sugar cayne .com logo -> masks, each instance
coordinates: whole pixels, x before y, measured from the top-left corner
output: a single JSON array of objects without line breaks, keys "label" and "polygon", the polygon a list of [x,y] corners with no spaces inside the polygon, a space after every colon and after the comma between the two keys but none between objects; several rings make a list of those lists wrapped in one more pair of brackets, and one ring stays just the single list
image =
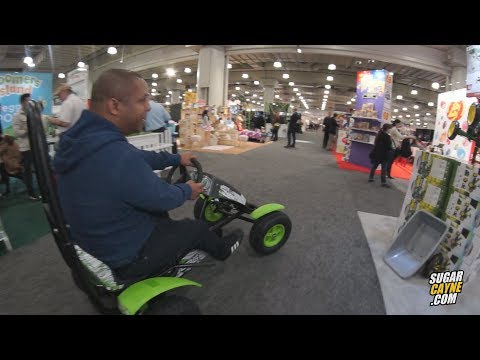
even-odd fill
[{"label": "sugar cayne .com logo", "polygon": [[433,301],[429,304],[432,306],[456,304],[458,294],[462,292],[464,270],[459,270],[457,271],[436,272],[431,274],[429,279],[430,289],[430,293],[433,297]]}]

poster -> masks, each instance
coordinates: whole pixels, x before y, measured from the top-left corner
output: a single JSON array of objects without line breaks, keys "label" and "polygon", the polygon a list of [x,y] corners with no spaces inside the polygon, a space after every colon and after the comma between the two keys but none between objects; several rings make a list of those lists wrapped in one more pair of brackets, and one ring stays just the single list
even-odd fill
[{"label": "poster", "polygon": [[462,130],[467,131],[468,127],[467,118],[468,112],[470,105],[476,101],[476,99],[466,97],[466,90],[465,88],[439,94],[437,104],[437,113],[433,141],[432,145],[437,146],[443,143],[443,155],[453,157],[461,161],[468,163],[473,149],[474,144],[462,136],[458,135],[453,140],[449,140],[447,135],[449,127],[452,121],[458,121]]},{"label": "poster", "polygon": [[355,116],[369,117],[386,120],[386,121],[390,119],[390,115],[392,92],[392,87],[393,77],[385,70],[375,70],[371,71],[361,71],[357,73],[357,86],[356,109]]},{"label": "poster", "polygon": [[480,45],[472,45],[467,47],[467,77],[466,81],[467,97],[473,97],[480,98]]},{"label": "poster", "polygon": [[14,116],[20,109],[20,96],[26,93],[30,93],[33,100],[41,101],[44,106],[44,114],[48,115],[52,114],[52,73],[34,73],[26,72],[22,73],[8,72],[0,72],[0,99],[1,109],[0,118],[2,129],[5,134],[13,135],[12,122]]}]

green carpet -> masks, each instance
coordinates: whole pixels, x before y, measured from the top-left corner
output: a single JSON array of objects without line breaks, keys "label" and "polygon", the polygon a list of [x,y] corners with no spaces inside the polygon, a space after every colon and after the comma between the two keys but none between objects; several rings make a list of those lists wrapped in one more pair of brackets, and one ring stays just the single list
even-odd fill
[{"label": "green carpet", "polygon": [[[31,242],[49,233],[50,229],[48,222],[44,213],[41,201],[33,201],[29,199],[25,191],[20,191],[4,197],[0,198],[0,217],[6,232],[14,249]],[[0,245],[0,255],[6,252],[5,248]]]}]

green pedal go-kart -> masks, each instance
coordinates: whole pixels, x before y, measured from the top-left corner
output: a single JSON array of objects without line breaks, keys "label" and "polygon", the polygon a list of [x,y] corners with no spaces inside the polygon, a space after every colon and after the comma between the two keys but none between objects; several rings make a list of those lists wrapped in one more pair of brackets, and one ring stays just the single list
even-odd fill
[{"label": "green pedal go-kart", "polygon": [[[194,217],[210,224],[210,230],[222,235],[222,227],[234,220],[239,219],[253,223],[249,236],[250,245],[256,252],[262,255],[268,255],[280,249],[287,241],[291,231],[291,221],[287,214],[283,213],[284,205],[273,203],[257,206],[247,202],[246,197],[228,183],[209,173],[204,173],[198,160],[193,159],[192,163],[196,171],[188,173],[184,166],[172,167],[165,180],[170,183],[186,182],[191,179],[204,185],[204,191],[195,202],[194,209]],[[178,178],[177,168],[181,174]]]},{"label": "green pedal go-kart", "polygon": [[[182,277],[186,271],[196,266],[209,265],[200,263],[206,255],[196,251],[184,255],[178,264],[153,277],[129,279],[119,279],[115,272],[104,263],[82,249],[70,239],[69,226],[65,221],[56,190],[55,174],[51,166],[47,143],[41,120],[41,107],[36,101],[30,101],[26,108],[29,138],[44,210],[51,229],[53,237],[63,259],[68,266],[75,284],[85,293],[98,311],[103,314],[141,315],[146,314],[200,314],[198,307],[192,300],[185,297],[169,294],[171,290],[186,286],[202,287],[200,284]],[[230,186],[209,174],[203,174],[199,163],[195,162],[197,169],[193,174],[205,184],[205,192],[195,205],[195,215],[211,224],[211,230],[221,235],[221,227],[237,217],[254,223],[250,236],[250,243],[255,250],[262,254],[270,254],[285,244],[291,231],[291,223],[287,215],[281,212],[283,206],[276,204],[265,205],[257,208],[246,202],[243,196]],[[181,166],[179,171],[185,181],[189,180],[185,167]],[[171,181],[176,168],[172,168],[169,173]]]}]

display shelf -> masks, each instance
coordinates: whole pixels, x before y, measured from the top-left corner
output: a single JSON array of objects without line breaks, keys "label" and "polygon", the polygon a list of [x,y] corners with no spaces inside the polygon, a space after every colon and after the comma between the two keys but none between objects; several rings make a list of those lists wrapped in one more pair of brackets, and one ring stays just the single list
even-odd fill
[{"label": "display shelf", "polygon": [[368,132],[375,133],[375,135],[378,131],[379,130],[374,130],[366,129],[356,128],[352,127],[351,130],[365,131]]},{"label": "display shelf", "polygon": [[[359,136],[358,134],[363,134],[372,138],[373,134],[377,134],[379,130],[372,130],[371,127],[381,127],[382,120],[375,118],[354,116],[354,122],[349,135],[349,139],[351,143],[349,158],[349,162],[363,167],[370,168],[371,166],[371,162],[369,155],[375,143],[368,141],[354,139]],[[366,122],[367,124],[359,125]]]},{"label": "display shelf", "polygon": [[367,144],[374,145],[374,143],[363,141],[358,140],[350,139],[350,141],[355,142],[363,143]]}]

